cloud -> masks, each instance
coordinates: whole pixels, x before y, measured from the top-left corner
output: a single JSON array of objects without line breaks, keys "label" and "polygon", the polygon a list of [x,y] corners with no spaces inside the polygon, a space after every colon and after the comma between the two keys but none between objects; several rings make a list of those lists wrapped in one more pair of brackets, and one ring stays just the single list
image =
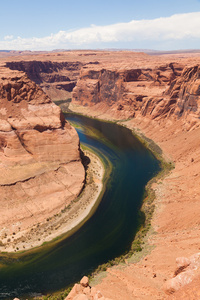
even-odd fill
[{"label": "cloud", "polygon": [[4,40],[11,40],[15,37],[12,35],[6,35],[4,38]]},{"label": "cloud", "polygon": [[172,15],[171,17],[159,18],[151,20],[135,20],[125,23],[120,23],[104,26],[96,26],[93,24],[89,27],[71,31],[60,31],[57,33],[41,38],[34,37],[32,38],[26,38],[18,37],[14,39],[13,36],[6,36],[3,41],[0,41],[0,49],[25,50],[49,50],[61,48],[75,49],[80,48],[99,48],[110,47],[110,45],[121,45],[122,49],[125,44],[135,48],[142,43],[149,49],[148,45],[152,48],[156,48],[152,45],[159,45],[159,47],[168,43],[171,47],[192,40],[196,40],[200,38],[200,12],[196,12],[194,13],[189,13]]}]

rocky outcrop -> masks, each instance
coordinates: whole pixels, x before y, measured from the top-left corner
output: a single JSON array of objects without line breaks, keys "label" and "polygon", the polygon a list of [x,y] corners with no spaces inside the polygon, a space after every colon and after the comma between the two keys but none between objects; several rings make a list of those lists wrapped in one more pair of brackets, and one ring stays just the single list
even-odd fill
[{"label": "rocky outcrop", "polygon": [[168,118],[178,119],[182,118],[184,122],[184,127],[187,131],[200,122],[199,121],[200,114],[199,109],[200,84],[199,79],[199,66],[184,68],[181,64],[173,63],[168,64],[152,68],[143,68],[119,70],[111,69],[102,69],[98,68],[94,69],[82,70],[76,86],[73,91],[72,96],[73,103],[88,107],[103,113],[105,112],[116,119],[129,118],[140,116],[146,117],[153,120],[162,120]]},{"label": "rocky outcrop", "polygon": [[199,72],[198,66],[184,68],[181,63],[168,63],[146,68],[142,67],[130,68],[116,68],[115,65],[107,67],[96,62],[82,61],[34,61],[25,61],[7,62],[6,66],[12,70],[19,70],[27,73],[29,78],[36,83],[54,100],[66,99],[70,98],[72,93],[73,103],[94,109],[101,112],[105,112],[116,119],[129,118],[140,116],[146,117],[153,120],[162,120],[166,118],[183,118],[185,130],[188,130],[199,123],[199,110],[198,106],[199,90],[198,76]]},{"label": "rocky outcrop", "polygon": [[36,83],[41,86],[43,90],[47,93],[52,100],[66,99],[70,97],[70,94],[74,87],[75,87],[80,70],[83,64],[80,62],[64,62],[42,61],[38,61],[34,60],[32,61],[25,61],[7,62],[6,66],[12,70],[17,70],[21,71],[26,72],[29,78]]},{"label": "rocky outcrop", "polygon": [[101,294],[102,293],[95,288],[89,286],[89,281],[88,277],[85,276],[81,279],[80,284],[75,284],[68,296],[64,299],[67,300],[94,300],[98,299],[105,300],[109,300],[109,298],[106,298]]},{"label": "rocky outcrop", "polygon": [[[85,276],[81,279],[80,284],[75,284],[68,296],[64,299],[67,300],[107,300],[112,300],[108,298],[106,298],[102,295],[100,291],[98,291],[95,287],[91,287],[89,284],[89,280],[87,276]],[[21,299],[16,298],[12,300],[19,300]]]},{"label": "rocky outcrop", "polygon": [[126,119],[139,116],[145,117],[152,120],[162,120],[168,118],[177,119],[182,118],[184,122],[184,127],[187,131],[199,123],[198,99],[199,95],[198,86],[198,76],[199,70],[198,65],[191,67],[186,67],[181,63],[166,63],[145,67],[143,66],[120,68],[113,64],[106,65],[97,63],[99,61],[81,61],[81,57],[79,61],[43,61],[35,60],[6,62],[6,66],[12,70],[19,70],[27,73],[29,78],[36,83],[54,100],[62,100],[70,98],[72,93],[73,103],[78,104],[100,113],[106,113],[116,119]]},{"label": "rocky outcrop", "polygon": [[200,253],[197,253],[188,258],[182,257],[176,259],[177,267],[177,268],[174,273],[174,277],[166,282],[165,287],[165,292],[168,294],[172,294],[180,289],[186,285],[187,285],[192,282],[194,278],[198,275],[199,275],[200,261]]},{"label": "rocky outcrop", "polygon": [[81,74],[76,86],[73,91],[72,97],[74,102],[86,106],[93,106],[103,102],[107,109],[108,109],[114,113],[116,118],[120,118],[124,117],[129,118],[141,113],[143,116],[150,115],[152,119],[167,114],[172,103],[164,99],[163,93],[175,78],[179,77],[183,68],[180,64],[170,64],[152,68],[142,68],[117,70],[115,69],[108,69],[82,70]]},{"label": "rocky outcrop", "polygon": [[199,124],[200,114],[200,69],[198,65],[197,66],[187,67],[184,69],[180,77],[175,79],[170,86],[166,93],[170,97],[170,101],[173,101],[176,105],[173,110],[173,112],[177,117],[178,119],[183,118],[186,126],[186,129],[190,129],[194,128]]},{"label": "rocky outcrop", "polygon": [[78,101],[82,105],[87,106],[87,105],[91,106],[100,103],[105,103],[110,106],[117,102],[121,100],[123,92],[122,84],[123,78],[123,74],[119,74],[121,73],[117,71],[102,69],[98,70],[92,70],[82,70],[79,80],[76,87],[73,91],[73,97],[74,101]]},{"label": "rocky outcrop", "polygon": [[76,132],[65,119],[59,107],[52,103],[49,97],[33,82],[23,72],[11,71],[5,68],[0,68],[0,182],[1,204],[0,212],[1,216],[0,225],[1,246],[8,250],[9,245],[14,245],[14,241],[25,234],[25,232],[33,226],[46,221],[46,219],[58,213],[78,195],[83,187],[84,177],[84,169],[80,160],[79,139]]}]

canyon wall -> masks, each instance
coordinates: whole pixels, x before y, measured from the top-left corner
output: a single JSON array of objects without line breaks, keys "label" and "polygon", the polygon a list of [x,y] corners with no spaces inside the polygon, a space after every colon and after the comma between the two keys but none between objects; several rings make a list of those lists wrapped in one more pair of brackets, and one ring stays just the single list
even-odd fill
[{"label": "canyon wall", "polygon": [[6,62],[5,66],[12,70],[16,70],[25,72],[31,80],[41,87],[46,94],[53,100],[65,100],[71,97],[71,93],[77,82],[81,68],[87,65],[95,65],[99,62],[84,62],[75,60],[69,61],[59,61],[43,60],[45,61],[33,60],[23,61],[14,61]]},{"label": "canyon wall", "polygon": [[[17,71],[12,71],[1,66],[0,71],[0,183],[1,203],[0,212],[1,216],[0,223],[0,227],[1,245],[5,251],[12,245],[14,249],[15,241],[21,237],[34,226],[47,221],[48,218],[57,214],[73,200],[78,196],[83,186],[85,174],[80,157],[79,139],[75,129],[66,121],[59,107],[52,103],[50,99],[42,90],[42,89],[29,79],[25,73]],[[25,240],[22,248],[26,248]]]},{"label": "canyon wall", "polygon": [[173,100],[176,105],[173,110],[173,114],[174,113],[178,119],[183,119],[184,127],[186,130],[193,129],[199,125],[200,117],[200,69],[199,65],[194,65],[196,66],[188,67],[184,68],[183,72],[182,72],[181,76],[172,82],[169,88],[166,92],[166,94],[172,102]]},{"label": "canyon wall", "polygon": [[26,72],[29,78],[41,87],[48,95],[52,100],[60,100],[60,99],[64,100],[70,97],[70,94],[74,87],[75,87],[80,70],[83,64],[80,62],[63,62],[41,61],[34,60],[32,61],[25,61],[7,62],[5,66],[13,70],[17,70],[21,71]]},{"label": "canyon wall", "polygon": [[199,66],[184,68],[182,64],[172,63],[153,68],[129,69],[122,70],[108,69],[101,68],[82,70],[77,84],[72,93],[72,103],[87,107],[100,113],[105,113],[113,118],[120,119],[127,119],[139,116],[146,117],[153,120],[179,119],[183,119],[183,126],[187,129],[192,128],[195,124],[199,123],[199,89],[200,84],[199,79]]},{"label": "canyon wall", "polygon": [[116,53],[105,52],[95,53],[80,53],[75,51],[74,53],[64,54],[58,54],[52,59],[49,55],[49,61],[45,55],[41,61],[37,59],[19,60],[6,62],[5,66],[12,70],[17,70],[26,72],[29,78],[41,87],[48,95],[53,100],[65,100],[72,97],[72,104],[79,105],[89,109],[92,114],[108,116],[114,119],[127,119],[139,116],[158,121],[181,118],[183,121],[183,125],[187,130],[193,127],[198,122],[198,100],[199,94],[198,87],[199,85],[198,80],[199,69],[194,60],[192,65],[190,60],[173,57],[156,59],[141,53],[132,53],[126,52],[126,57],[122,52]]},{"label": "canyon wall", "polygon": [[108,109],[113,107],[113,111],[124,113],[128,117],[132,117],[139,112],[144,115],[151,114],[153,119],[159,115],[153,111],[161,100],[162,102],[163,93],[168,85],[181,73],[183,67],[176,64],[168,64],[170,65],[160,66],[156,68],[143,68],[129,69],[127,68],[123,70],[110,69],[82,70],[78,81],[76,87],[73,91],[73,101],[85,106],[92,106],[99,103],[104,103]]}]

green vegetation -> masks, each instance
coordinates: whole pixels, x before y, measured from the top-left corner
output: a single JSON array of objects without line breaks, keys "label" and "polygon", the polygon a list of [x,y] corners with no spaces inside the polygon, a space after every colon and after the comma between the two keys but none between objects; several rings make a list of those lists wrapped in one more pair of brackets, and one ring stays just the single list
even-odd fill
[{"label": "green vegetation", "polygon": [[70,292],[73,286],[68,287],[66,290],[61,291],[51,294],[46,295],[41,297],[34,298],[34,299],[43,300],[64,300]]},{"label": "green vegetation", "polygon": [[68,107],[72,99],[70,98],[63,100],[56,100],[52,101],[57,105],[60,106],[64,104],[68,105]]}]

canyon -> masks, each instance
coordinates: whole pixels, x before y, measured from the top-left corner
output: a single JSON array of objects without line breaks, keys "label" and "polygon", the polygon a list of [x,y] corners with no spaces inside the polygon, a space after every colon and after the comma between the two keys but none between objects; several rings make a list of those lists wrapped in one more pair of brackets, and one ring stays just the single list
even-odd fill
[{"label": "canyon", "polygon": [[[2,205],[1,212],[2,244],[8,239],[8,235],[16,235],[43,220],[45,210],[45,218],[61,209],[64,197],[70,200],[78,195],[82,187],[84,179],[84,171],[81,163],[77,136],[74,129],[64,120],[60,109],[51,102],[50,97],[53,101],[72,99],[67,109],[101,119],[116,121],[136,131],[138,135],[152,139],[162,150],[163,157],[174,164],[175,168],[163,179],[152,185],[156,195],[155,210],[152,221],[152,233],[148,235],[147,242],[153,249],[146,254],[145,250],[142,257],[137,263],[130,259],[123,266],[108,268],[106,277],[94,287],[108,299],[198,299],[200,292],[198,282],[200,274],[199,263],[199,247],[200,233],[199,229],[200,165],[200,107],[200,82],[199,75],[200,53],[150,55],[128,51],[65,51],[34,54],[1,55],[0,59],[1,85],[0,89],[1,139],[1,169],[0,184]],[[26,206],[22,205],[21,199],[25,199]],[[11,227],[10,232],[7,232],[6,226]],[[57,186],[61,179],[64,184]],[[93,299],[89,295],[84,298]],[[43,190],[40,195],[37,190]],[[12,199],[9,204],[7,199]]]},{"label": "canyon", "polygon": [[[48,219],[61,211],[67,205],[77,197],[82,189],[85,178],[85,172],[80,157],[79,138],[74,128],[66,121],[59,107],[52,103],[49,97],[33,82],[29,79],[25,73],[16,71],[9,71],[2,67],[0,71],[0,153],[1,162],[0,164],[1,218],[0,224],[1,246],[1,250],[7,251],[11,250],[26,249],[30,247],[26,240],[36,232],[43,223],[48,223]],[[40,245],[43,242],[39,235],[35,237]]]}]

